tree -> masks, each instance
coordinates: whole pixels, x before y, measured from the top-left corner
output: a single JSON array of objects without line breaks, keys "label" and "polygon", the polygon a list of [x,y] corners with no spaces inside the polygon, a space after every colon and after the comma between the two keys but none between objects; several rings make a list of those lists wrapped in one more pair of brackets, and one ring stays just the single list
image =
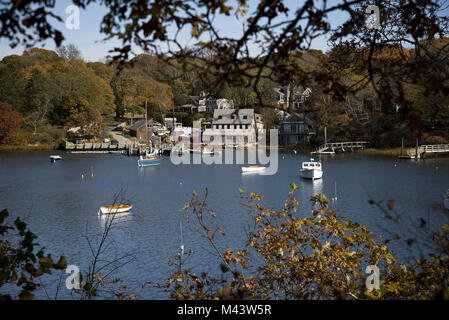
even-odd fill
[{"label": "tree", "polygon": [[74,45],[70,44],[66,46],[57,47],[56,51],[59,56],[60,57],[66,61],[81,60],[83,60],[82,57],[81,53],[78,48]]},{"label": "tree", "polygon": [[53,80],[53,78],[37,69],[32,69],[31,76],[26,89],[27,99],[29,104],[28,111],[29,114],[27,119],[33,128],[33,134],[36,134],[39,126],[46,116],[52,107],[52,103],[60,96],[59,87]]},{"label": "tree", "polygon": [[[385,205],[372,199],[368,202],[378,207],[389,222],[396,226],[384,241],[369,231],[367,227],[344,219],[328,207],[328,200],[324,195],[314,194],[310,199],[312,207],[310,213],[303,212],[300,202],[294,198],[294,193],[299,187],[292,183],[289,196],[280,210],[275,210],[265,207],[262,202],[264,196],[240,190],[240,195],[252,221],[248,227],[246,241],[232,248],[222,241],[227,235],[213,222],[217,214],[207,205],[208,191],[201,198],[195,190],[191,201],[184,206],[187,221],[192,230],[199,233],[213,251],[217,259],[217,269],[221,269],[222,275],[211,275],[201,270],[186,266],[186,261],[195,254],[194,250],[170,256],[168,262],[174,269],[168,281],[156,285],[170,288],[172,299],[374,299],[449,299],[449,278],[447,272],[449,265],[449,228],[447,223],[432,229],[427,225],[428,221],[421,218],[417,227],[403,222],[400,214],[394,210],[394,200],[390,201]],[[421,256],[408,265],[398,261],[387,245],[393,241],[401,241],[411,253],[413,247],[432,249],[427,257]],[[377,267],[380,275],[378,288],[367,288],[366,266]]]},{"label": "tree", "polygon": [[10,136],[16,129],[20,127],[21,123],[22,123],[23,117],[19,112],[13,110],[11,105],[4,103],[0,102],[0,144],[7,143]]}]

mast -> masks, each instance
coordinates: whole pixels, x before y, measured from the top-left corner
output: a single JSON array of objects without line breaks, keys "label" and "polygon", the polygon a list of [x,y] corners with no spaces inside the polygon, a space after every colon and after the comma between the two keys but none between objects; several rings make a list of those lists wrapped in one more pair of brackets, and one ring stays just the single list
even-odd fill
[{"label": "mast", "polygon": [[147,98],[145,101],[145,131],[146,139],[145,144],[148,152],[148,117],[147,102]]}]

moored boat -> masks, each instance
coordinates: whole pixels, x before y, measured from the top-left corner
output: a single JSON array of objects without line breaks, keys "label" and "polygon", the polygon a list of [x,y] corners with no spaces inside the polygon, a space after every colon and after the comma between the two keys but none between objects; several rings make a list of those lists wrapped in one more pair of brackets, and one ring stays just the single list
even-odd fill
[{"label": "moored boat", "polygon": [[242,167],[241,169],[243,173],[257,172],[261,172],[265,170],[267,168],[263,166],[249,166],[247,167]]},{"label": "moored boat", "polygon": [[103,214],[110,214],[121,213],[126,212],[132,209],[134,207],[130,204],[118,204],[120,205],[108,206],[101,206],[100,208],[100,212]]},{"label": "moored boat", "polygon": [[50,161],[53,162],[61,161],[62,159],[62,157],[58,155],[51,155],[50,157]]},{"label": "moored boat", "polygon": [[310,159],[310,161],[303,162],[300,171],[300,175],[302,178],[314,180],[323,178],[322,177],[323,173],[321,162],[317,161],[314,161],[314,159]]},{"label": "moored boat", "polygon": [[139,167],[152,166],[159,165],[161,161],[161,159],[157,157],[144,156],[140,156],[140,157],[138,160],[138,165]]}]

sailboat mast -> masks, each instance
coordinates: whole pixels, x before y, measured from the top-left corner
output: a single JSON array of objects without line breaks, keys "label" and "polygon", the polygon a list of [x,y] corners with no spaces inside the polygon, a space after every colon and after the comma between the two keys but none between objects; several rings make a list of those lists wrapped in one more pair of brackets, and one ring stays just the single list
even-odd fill
[{"label": "sailboat mast", "polygon": [[146,131],[145,129],[146,139],[145,144],[147,147],[148,149],[148,115],[147,104],[147,100],[145,100],[145,127]]}]

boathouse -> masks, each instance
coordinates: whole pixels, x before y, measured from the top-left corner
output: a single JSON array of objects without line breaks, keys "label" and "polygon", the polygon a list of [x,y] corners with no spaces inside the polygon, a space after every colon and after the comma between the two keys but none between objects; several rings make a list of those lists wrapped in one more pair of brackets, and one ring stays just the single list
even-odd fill
[{"label": "boathouse", "polygon": [[281,122],[280,123],[279,141],[280,145],[286,145],[309,144],[311,136],[315,135],[315,132],[313,131],[312,122],[305,116],[303,114],[293,113]]}]

